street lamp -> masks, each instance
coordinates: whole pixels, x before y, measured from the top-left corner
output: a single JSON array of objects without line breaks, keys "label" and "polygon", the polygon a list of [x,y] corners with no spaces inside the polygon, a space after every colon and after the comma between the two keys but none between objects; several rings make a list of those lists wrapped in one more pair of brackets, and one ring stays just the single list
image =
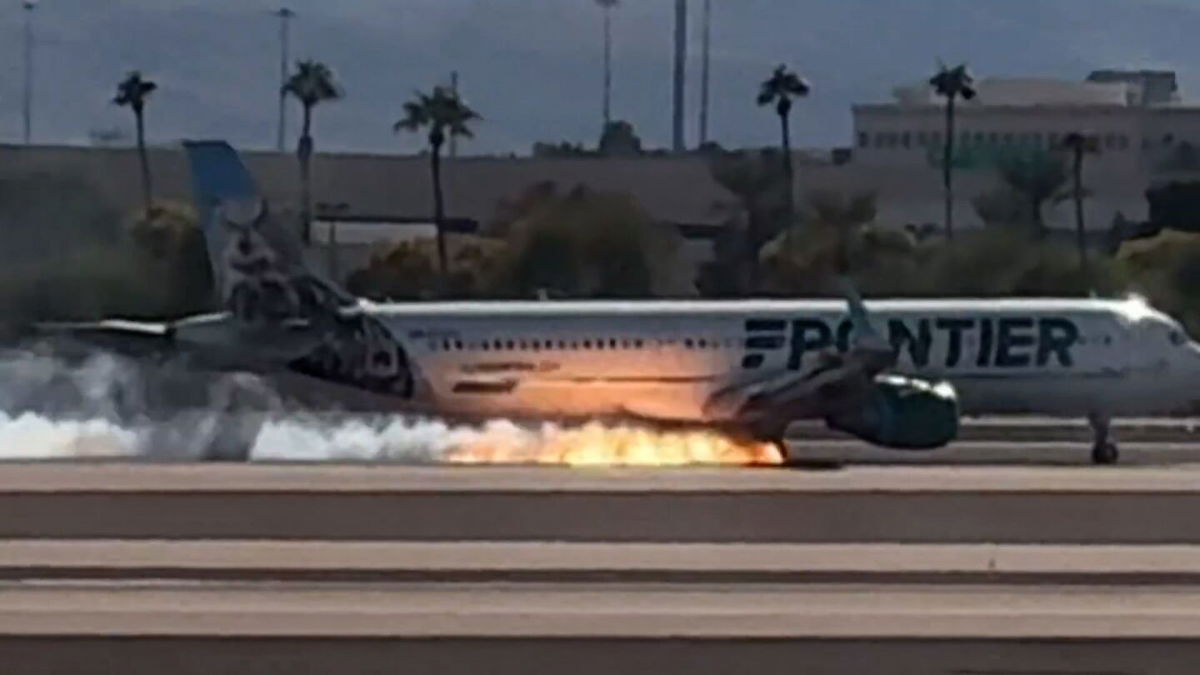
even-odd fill
[{"label": "street lamp", "polygon": [[704,0],[702,26],[702,48],[701,96],[699,126],[699,140],[702,147],[708,140],[710,94],[710,62],[711,40],[711,0]]},{"label": "street lamp", "polygon": [[280,82],[278,112],[277,147],[279,152],[285,152],[286,132],[286,95],[284,88],[287,82],[289,73],[290,25],[290,20],[296,16],[295,11],[285,6],[272,13],[280,19]]},{"label": "street lamp", "polygon": [[25,14],[24,33],[24,99],[23,103],[24,143],[27,145],[31,143],[32,125],[33,73],[34,69],[33,58],[33,18],[37,0],[22,0],[22,6]]}]

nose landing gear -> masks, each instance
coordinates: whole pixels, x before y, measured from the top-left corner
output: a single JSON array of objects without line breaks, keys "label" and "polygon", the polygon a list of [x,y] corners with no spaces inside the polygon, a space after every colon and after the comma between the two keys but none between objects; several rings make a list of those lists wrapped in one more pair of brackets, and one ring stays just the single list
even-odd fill
[{"label": "nose landing gear", "polygon": [[1119,450],[1115,441],[1110,440],[1110,418],[1105,415],[1095,413],[1089,416],[1089,421],[1094,433],[1094,444],[1092,450],[1092,462],[1097,465],[1113,465],[1119,460]]}]

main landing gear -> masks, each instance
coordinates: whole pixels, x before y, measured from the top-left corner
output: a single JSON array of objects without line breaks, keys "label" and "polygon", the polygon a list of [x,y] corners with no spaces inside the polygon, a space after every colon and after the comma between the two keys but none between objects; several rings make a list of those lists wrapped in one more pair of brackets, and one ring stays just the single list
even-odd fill
[{"label": "main landing gear", "polygon": [[1094,432],[1094,444],[1092,450],[1092,462],[1097,465],[1113,465],[1119,460],[1119,450],[1117,444],[1110,439],[1110,418],[1104,415],[1092,414],[1089,418],[1089,422]]}]

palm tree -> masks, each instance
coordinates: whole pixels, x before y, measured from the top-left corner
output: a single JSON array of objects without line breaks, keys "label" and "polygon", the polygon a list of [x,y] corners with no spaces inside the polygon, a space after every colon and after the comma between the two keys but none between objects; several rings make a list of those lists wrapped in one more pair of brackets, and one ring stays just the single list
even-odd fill
[{"label": "palm tree", "polygon": [[809,82],[789,69],[781,63],[773,72],[771,76],[761,84],[757,102],[759,106],[774,104],[776,113],[780,117],[784,174],[787,181],[786,206],[789,223],[795,212],[793,190],[794,177],[792,164],[790,130],[790,114],[794,98],[809,96],[811,89]]},{"label": "palm tree", "polygon": [[1063,147],[1072,153],[1072,168],[1073,188],[1072,193],[1075,209],[1077,244],[1080,261],[1080,268],[1086,280],[1088,276],[1088,267],[1083,207],[1084,191],[1082,181],[1084,154],[1098,154],[1099,146],[1096,135],[1080,132],[1074,132],[1067,135],[1063,141]]},{"label": "palm tree", "polygon": [[764,245],[779,234],[781,229],[778,225],[782,208],[783,181],[778,163],[773,156],[776,151],[771,150],[760,153],[744,152],[714,155],[709,161],[709,172],[714,181],[734,197],[733,203],[719,202],[713,206],[728,215],[735,226],[727,228],[730,232],[739,232],[741,239],[719,246],[718,255],[728,260],[736,258],[736,282],[733,286],[742,294],[757,292],[761,285],[761,252]]},{"label": "palm tree", "polygon": [[939,70],[929,81],[936,94],[946,99],[945,136],[943,160],[942,164],[945,206],[945,234],[948,239],[953,237],[953,189],[952,182],[955,134],[955,104],[957,99],[972,100],[975,96],[974,79],[965,63],[952,68],[948,68],[944,65],[939,66]]},{"label": "palm tree", "polygon": [[611,122],[612,59],[611,13],[612,9],[619,5],[620,0],[594,0],[603,9],[604,17],[604,62],[603,119],[605,127]]},{"label": "palm tree", "polygon": [[1028,205],[1028,223],[1034,236],[1042,237],[1045,233],[1043,210],[1045,203],[1052,200],[1057,203],[1064,197],[1062,189],[1067,180],[1067,171],[1060,155],[1036,152],[1026,155],[1009,157],[1000,161],[997,167],[1000,178],[1013,194],[1024,199]]},{"label": "palm tree", "polygon": [[434,215],[437,233],[437,246],[440,270],[444,281],[447,277],[448,267],[444,221],[444,200],[441,179],[441,150],[448,137],[460,137],[469,138],[473,136],[468,123],[482,118],[464,102],[454,90],[439,85],[429,94],[416,91],[415,98],[404,104],[404,117],[393,125],[394,132],[405,131],[418,132],[428,127],[428,140],[431,150],[430,157],[434,199]]},{"label": "palm tree", "polygon": [[845,277],[851,273],[851,250],[863,227],[873,222],[877,215],[877,205],[876,194],[869,192],[858,192],[848,195],[828,190],[820,190],[809,193],[807,200],[807,206],[815,222],[827,228],[832,237],[835,254],[833,258],[833,277]]},{"label": "palm tree", "polygon": [[313,108],[322,102],[340,99],[344,94],[331,69],[323,63],[311,60],[297,61],[295,71],[283,85],[282,92],[297,99],[303,108],[303,124],[297,152],[299,164],[301,187],[301,223],[304,243],[311,243],[311,234],[312,201],[311,194],[311,158],[313,150],[313,142],[311,134]]},{"label": "palm tree", "polygon": [[137,143],[141,168],[143,193],[145,210],[149,213],[152,206],[152,191],[151,176],[145,144],[144,111],[149,95],[157,89],[157,85],[152,81],[144,79],[140,71],[135,70],[128,73],[126,77],[118,84],[117,93],[113,100],[116,105],[130,108],[135,115],[136,125]]}]

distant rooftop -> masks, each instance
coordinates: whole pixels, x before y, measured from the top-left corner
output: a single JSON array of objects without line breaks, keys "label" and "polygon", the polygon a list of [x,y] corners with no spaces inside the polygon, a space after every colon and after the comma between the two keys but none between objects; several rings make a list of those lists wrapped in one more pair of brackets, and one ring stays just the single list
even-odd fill
[{"label": "distant rooftop", "polygon": [[1104,83],[1125,83],[1131,86],[1132,104],[1145,106],[1156,105],[1168,105],[1180,102],[1178,81],[1175,71],[1159,70],[1099,70],[1091,73],[1087,78],[1087,82]]},{"label": "distant rooftop", "polygon": [[[1084,81],[1026,77],[988,77],[978,79],[976,83],[977,98],[963,105],[980,106],[1157,106],[1178,104],[1180,100],[1176,75],[1173,71],[1151,71],[1101,70],[1092,72]],[[897,87],[893,92],[896,103],[902,106],[937,105],[940,101],[926,81]]]}]

